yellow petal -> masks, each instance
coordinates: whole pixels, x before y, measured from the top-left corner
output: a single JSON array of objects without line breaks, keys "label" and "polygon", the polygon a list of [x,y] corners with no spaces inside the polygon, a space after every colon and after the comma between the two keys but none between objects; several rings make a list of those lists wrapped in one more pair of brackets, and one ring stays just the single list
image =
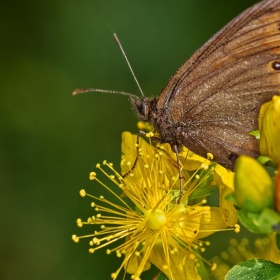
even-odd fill
[{"label": "yellow petal", "polygon": [[[133,275],[134,274],[137,272],[140,262],[141,264],[142,258],[141,256],[132,255],[129,260],[126,266],[125,267],[125,271],[128,273]],[[144,269],[141,271],[145,271],[151,268],[151,264],[148,260],[145,264]]]},{"label": "yellow petal", "polygon": [[220,203],[220,207],[222,212],[222,216],[224,221],[227,225],[232,227],[236,224],[238,220],[237,211],[235,207],[232,202],[226,199],[228,195],[232,194],[232,189],[225,185],[220,185],[219,189],[220,193],[219,199]]},{"label": "yellow petal", "polygon": [[212,234],[217,230],[217,231],[228,227],[228,225],[224,222],[222,214],[221,208],[217,207],[211,207],[208,214],[202,216],[202,218],[200,222],[200,227],[199,232],[197,238],[198,239],[204,238]]},{"label": "yellow petal", "polygon": [[227,169],[220,165],[217,165],[215,168],[214,177],[214,181],[225,186],[231,190],[233,193],[234,189],[234,172],[233,172],[228,169]]},{"label": "yellow petal", "polygon": [[233,193],[234,189],[234,179],[235,173],[225,168],[220,165],[217,165],[215,169],[214,176],[214,181],[218,183],[219,187],[220,197],[219,196],[221,210],[222,212],[223,219],[228,226],[234,226],[237,222],[238,218],[236,209],[231,201],[227,200],[226,198],[228,195]]},{"label": "yellow petal", "polygon": [[[122,141],[121,150],[122,148],[121,164],[122,174],[124,174],[130,171],[137,157],[137,146],[136,148],[137,140],[137,136],[132,134],[129,132],[123,132],[122,135]],[[143,143],[144,146],[146,144],[141,142],[141,148]]]},{"label": "yellow petal", "polygon": [[195,261],[191,259],[189,255],[186,255],[179,252],[174,254],[169,254],[169,265],[166,264],[167,260],[162,244],[158,242],[154,247],[151,253],[149,258],[150,262],[154,264],[159,269],[167,276],[169,280],[202,280],[197,270]]}]

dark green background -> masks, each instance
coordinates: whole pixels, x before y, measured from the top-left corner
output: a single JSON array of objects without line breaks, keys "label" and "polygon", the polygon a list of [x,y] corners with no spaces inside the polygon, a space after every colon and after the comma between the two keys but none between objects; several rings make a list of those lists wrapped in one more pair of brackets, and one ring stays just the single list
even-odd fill
[{"label": "dark green background", "polygon": [[[112,36],[114,32],[118,34],[146,96],[157,96],[177,68],[200,46],[231,19],[256,1],[195,0],[119,1],[72,1],[2,1],[0,3],[0,186],[0,222],[1,226],[0,243],[0,279],[110,279],[110,273],[116,269],[120,260],[113,256],[107,257],[104,250],[92,255],[88,253],[88,240],[75,244],[71,239],[72,233],[93,232],[91,227],[77,228],[75,222],[78,217],[85,218],[92,214],[88,199],[82,199],[77,192],[83,187],[92,192],[103,193],[98,186],[88,180],[88,173],[94,169],[97,162],[107,159],[119,166],[121,133],[126,130],[136,132],[136,118],[126,97],[99,93],[90,93],[72,97],[70,92],[79,87],[94,87],[126,91],[138,94],[138,89]],[[216,246],[209,250],[207,257],[223,249]],[[142,279],[151,279],[153,274],[143,274]],[[222,234],[217,234],[220,243]],[[228,242],[226,234],[224,245]]]}]

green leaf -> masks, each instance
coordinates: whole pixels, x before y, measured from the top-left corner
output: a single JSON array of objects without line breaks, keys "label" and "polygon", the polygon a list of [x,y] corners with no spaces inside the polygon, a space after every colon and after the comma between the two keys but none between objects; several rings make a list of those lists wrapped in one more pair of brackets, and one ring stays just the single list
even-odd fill
[{"label": "green leaf", "polygon": [[280,224],[280,215],[271,209],[267,208],[260,213],[253,213],[243,209],[238,212],[238,216],[241,223],[250,231],[254,233],[268,234],[272,233],[278,229]]},{"label": "green leaf", "polygon": [[159,274],[153,278],[153,280],[169,280],[167,276],[161,272]]},{"label": "green leaf", "polygon": [[[213,185],[213,175],[212,173],[209,177],[209,171],[211,168],[216,166],[216,163],[211,163],[208,169],[208,170],[201,170],[200,174],[198,175],[200,176],[199,180],[199,184],[198,186],[192,193],[189,197],[188,200],[192,200],[198,198],[204,197],[207,196],[212,195],[214,191],[217,187],[217,185]],[[195,178],[194,176],[194,180],[198,180]]]},{"label": "green leaf", "polygon": [[256,213],[252,213],[248,211],[244,210],[240,210],[238,213],[238,215],[239,219],[242,224],[243,225],[250,231],[254,233],[262,233],[259,226],[259,215],[261,214]]},{"label": "green leaf", "polygon": [[[197,265],[198,263],[197,269],[199,274],[203,280],[210,280],[208,271],[207,270],[205,266],[205,262],[199,257],[197,259]],[[194,250],[199,253],[199,255],[201,254],[197,251],[199,250]]]},{"label": "green leaf", "polygon": [[266,156],[259,156],[257,159],[258,162],[263,165],[268,165],[274,167],[276,166],[272,159]]},{"label": "green leaf", "polygon": [[280,249],[280,235],[278,232],[276,235],[276,244],[279,251]]},{"label": "green leaf", "polygon": [[225,280],[246,280],[250,279],[255,280],[257,279],[274,280],[280,279],[280,264],[276,264],[272,262],[265,260],[258,259],[254,259],[239,264],[235,266],[229,271],[225,277]]},{"label": "green leaf", "polygon": [[234,204],[236,205],[237,204],[237,200],[234,194],[235,193],[230,193],[232,194],[228,194],[225,198],[226,200],[230,201]]},{"label": "green leaf", "polygon": [[210,187],[200,186],[198,187],[197,187],[193,193],[189,196],[188,200],[192,200],[198,198],[210,195],[212,195],[214,191],[217,188],[215,187]]},{"label": "green leaf", "polygon": [[250,132],[247,134],[254,136],[255,136],[255,137],[258,141],[260,138],[260,134],[259,130],[254,130]]},{"label": "green leaf", "polygon": [[279,228],[280,222],[280,215],[273,210],[268,208],[262,211],[259,217],[259,222],[260,228],[263,232],[264,233],[271,233]]}]

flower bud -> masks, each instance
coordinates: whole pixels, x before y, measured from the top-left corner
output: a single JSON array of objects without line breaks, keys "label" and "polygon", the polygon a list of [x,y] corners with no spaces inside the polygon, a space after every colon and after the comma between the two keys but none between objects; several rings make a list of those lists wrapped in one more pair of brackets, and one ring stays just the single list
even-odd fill
[{"label": "flower bud", "polygon": [[254,159],[250,157],[246,156],[240,156],[236,162],[235,171],[236,173],[234,183],[235,181],[235,190],[234,194],[237,202],[240,207],[251,212],[258,212],[272,204],[273,194],[273,190],[272,181],[267,171]]},{"label": "flower bud", "polygon": [[280,164],[280,96],[274,96],[271,101],[266,103],[261,107],[259,119],[260,141],[259,146],[260,144],[260,151],[261,155],[269,156],[276,164]]}]

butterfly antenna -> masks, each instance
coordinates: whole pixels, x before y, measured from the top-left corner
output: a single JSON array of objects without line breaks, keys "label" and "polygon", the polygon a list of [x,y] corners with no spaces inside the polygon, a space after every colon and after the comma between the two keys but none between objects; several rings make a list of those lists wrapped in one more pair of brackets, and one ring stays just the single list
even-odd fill
[{"label": "butterfly antenna", "polygon": [[136,77],[130,64],[127,57],[121,44],[116,34],[114,33],[113,35],[115,40],[119,47],[125,59],[128,66],[135,81],[140,91],[142,96],[145,97],[145,96]]},{"label": "butterfly antenna", "polygon": [[91,88],[79,88],[81,89],[76,89],[72,94],[72,95],[76,95],[81,93],[92,92],[100,92],[107,93],[120,94],[128,96],[134,96],[130,93],[129,93],[121,91],[107,90],[103,89]]}]

